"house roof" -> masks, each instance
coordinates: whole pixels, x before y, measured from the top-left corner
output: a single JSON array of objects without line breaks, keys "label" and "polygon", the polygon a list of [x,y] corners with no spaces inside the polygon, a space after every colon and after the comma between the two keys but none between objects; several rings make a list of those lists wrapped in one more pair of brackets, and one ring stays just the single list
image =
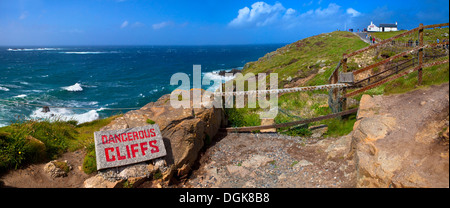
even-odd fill
[{"label": "house roof", "polygon": [[397,28],[397,25],[395,24],[380,24],[379,27],[393,27]]}]

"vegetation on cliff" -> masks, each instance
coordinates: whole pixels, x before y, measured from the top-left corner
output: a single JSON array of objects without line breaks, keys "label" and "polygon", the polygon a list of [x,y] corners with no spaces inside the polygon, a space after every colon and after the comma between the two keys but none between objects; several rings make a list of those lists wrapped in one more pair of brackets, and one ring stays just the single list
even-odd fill
[{"label": "vegetation on cliff", "polygon": [[[344,54],[366,47],[368,44],[362,41],[359,37],[348,32],[335,32],[322,34],[307,38],[288,45],[268,54],[254,62],[246,63],[242,73],[278,73],[279,82],[278,88],[287,88],[328,84],[327,80]],[[323,91],[287,93],[280,95],[278,102],[279,112],[274,123],[282,123],[329,114],[332,113],[328,106],[328,91]],[[365,94],[374,95],[403,93],[418,88],[449,82],[449,63],[423,69],[423,83],[419,87],[417,81],[418,72],[412,73],[402,78],[391,81],[365,92]],[[396,45],[389,47],[382,47],[369,54],[360,54],[354,57],[348,63],[348,69],[351,71],[362,66],[367,66],[406,49],[401,46]],[[259,117],[260,108],[252,109],[247,108],[239,109],[226,109],[230,125],[235,127],[248,126],[257,126],[261,124]],[[309,125],[325,124],[329,126],[325,136],[336,136],[348,134],[352,129],[356,116],[351,115],[342,119],[332,119],[313,123]],[[433,42],[438,38],[442,41],[448,38],[449,28],[439,28],[425,31],[424,39],[426,43]],[[308,136],[309,132],[305,125],[286,129],[277,129],[278,132],[290,135]],[[405,31],[397,32],[371,33],[379,39],[388,39]],[[350,108],[356,107],[362,95],[350,99]],[[412,35],[397,40],[406,42],[410,39],[417,36],[417,32]],[[425,53],[432,56],[436,49],[426,49]],[[400,58],[407,59],[414,58],[414,54]],[[434,60],[441,60],[448,59],[447,55]]]},{"label": "vegetation on cliff", "polygon": [[78,125],[76,121],[62,121],[58,120],[54,121],[44,120],[45,121],[35,120],[27,120],[19,119],[9,126],[0,128],[0,171],[4,171],[9,169],[18,168],[29,163],[55,159],[63,153],[67,151],[74,151],[88,146],[93,143],[93,133],[109,123],[118,116],[111,117]]}]

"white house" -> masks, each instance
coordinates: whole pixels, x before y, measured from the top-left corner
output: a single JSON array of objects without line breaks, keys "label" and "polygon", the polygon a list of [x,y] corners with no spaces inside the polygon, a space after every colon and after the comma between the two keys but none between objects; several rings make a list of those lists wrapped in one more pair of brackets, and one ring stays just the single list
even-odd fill
[{"label": "white house", "polygon": [[383,32],[396,31],[398,30],[397,26],[397,22],[394,24],[380,24],[379,27],[373,24],[372,20],[371,23],[367,28],[367,31],[370,32]]}]

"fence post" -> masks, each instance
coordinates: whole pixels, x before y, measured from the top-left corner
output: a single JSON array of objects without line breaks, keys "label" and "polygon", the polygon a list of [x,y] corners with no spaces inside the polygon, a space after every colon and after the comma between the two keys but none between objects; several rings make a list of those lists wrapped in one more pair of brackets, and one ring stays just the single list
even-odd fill
[{"label": "fence post", "polygon": [[[421,85],[422,83],[422,75],[423,55],[423,48],[421,48],[418,53],[418,60],[420,68],[418,71],[418,85]],[[423,34],[424,28],[423,30],[423,25],[424,24],[420,23],[419,28],[419,46],[422,47],[423,47]]]},{"label": "fence post", "polygon": [[[348,60],[347,58],[347,54],[345,53],[344,52],[342,61],[343,71],[344,73],[348,71],[347,60]],[[343,96],[341,97],[343,98],[339,101],[342,102],[342,111],[348,110],[347,109],[347,99]],[[346,88],[343,88],[342,91],[342,95],[344,95],[346,94]]]}]

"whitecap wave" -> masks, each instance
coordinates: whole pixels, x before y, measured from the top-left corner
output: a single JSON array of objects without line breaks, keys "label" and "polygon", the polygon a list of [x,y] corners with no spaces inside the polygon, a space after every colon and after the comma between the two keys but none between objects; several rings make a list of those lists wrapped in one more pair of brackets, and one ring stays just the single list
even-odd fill
[{"label": "whitecap wave", "polygon": [[105,54],[116,53],[120,53],[117,51],[67,51],[65,52],[61,52],[59,53],[68,54],[81,54],[79,55],[88,54]]},{"label": "whitecap wave", "polygon": [[71,86],[65,87],[62,88],[68,91],[74,92],[83,91],[83,87],[82,89],[81,84],[77,83]]},{"label": "whitecap wave", "polygon": [[51,107],[50,112],[44,113],[40,107],[39,109],[35,110],[30,116],[30,118],[35,119],[41,119],[53,121],[57,120],[62,121],[76,120],[79,124],[88,122],[93,121],[99,119],[99,117],[98,110],[92,110],[85,113],[77,114],[70,110],[61,108],[52,108]]},{"label": "whitecap wave", "polygon": [[68,54],[99,54],[108,53],[106,52],[61,52],[59,53]]},{"label": "whitecap wave", "polygon": [[5,87],[0,86],[0,90],[3,91],[9,91],[11,90]]},{"label": "whitecap wave", "polygon": [[58,50],[62,50],[62,48],[8,48],[7,51],[43,51]]},{"label": "whitecap wave", "polygon": [[[221,83],[224,83],[235,78],[235,76],[222,76],[218,74],[221,70],[217,70],[219,71],[207,72],[203,74],[203,78],[206,78],[214,81],[214,84],[213,84],[206,90],[211,91],[215,91],[219,88]],[[210,84],[208,83],[202,83],[205,84]]]},{"label": "whitecap wave", "polygon": [[23,98],[27,96],[26,94],[20,94],[22,95],[13,96],[16,98]]}]

